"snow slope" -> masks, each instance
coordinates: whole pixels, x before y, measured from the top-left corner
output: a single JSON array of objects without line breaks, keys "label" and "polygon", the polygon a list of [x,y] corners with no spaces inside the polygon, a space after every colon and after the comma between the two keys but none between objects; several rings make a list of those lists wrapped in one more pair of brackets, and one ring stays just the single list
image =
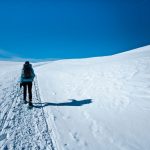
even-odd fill
[{"label": "snow slope", "polygon": [[115,55],[106,57],[101,57],[82,59],[52,61],[46,63],[34,64],[34,68],[36,72],[37,76],[34,83],[33,90],[33,95],[34,107],[30,111],[26,105],[22,103],[21,91],[18,89],[17,78],[19,76],[22,63],[0,62],[1,69],[0,74],[0,104],[1,108],[0,113],[0,147],[3,149],[13,149],[17,150],[24,149],[40,149],[77,150],[150,150],[150,136],[149,132],[150,128],[150,59],[150,46],[146,46],[141,48]]}]

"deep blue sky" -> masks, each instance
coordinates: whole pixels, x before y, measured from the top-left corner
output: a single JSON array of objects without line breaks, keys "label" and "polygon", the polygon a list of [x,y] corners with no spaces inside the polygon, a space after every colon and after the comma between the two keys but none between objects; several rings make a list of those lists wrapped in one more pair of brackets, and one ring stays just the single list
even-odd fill
[{"label": "deep blue sky", "polygon": [[28,58],[72,58],[89,57],[107,55],[117,53],[150,44],[150,0],[0,0],[0,54],[10,55]]}]

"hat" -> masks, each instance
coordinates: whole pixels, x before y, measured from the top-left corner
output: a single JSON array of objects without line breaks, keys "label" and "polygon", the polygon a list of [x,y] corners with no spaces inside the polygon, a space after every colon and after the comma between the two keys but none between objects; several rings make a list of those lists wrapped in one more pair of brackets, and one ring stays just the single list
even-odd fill
[{"label": "hat", "polygon": [[29,61],[26,61],[25,64],[29,64]]}]

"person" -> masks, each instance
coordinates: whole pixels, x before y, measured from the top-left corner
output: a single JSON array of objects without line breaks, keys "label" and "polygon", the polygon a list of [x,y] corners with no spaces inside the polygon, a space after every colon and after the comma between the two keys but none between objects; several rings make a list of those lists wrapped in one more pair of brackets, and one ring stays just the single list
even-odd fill
[{"label": "person", "polygon": [[27,95],[27,88],[28,90],[29,102],[29,106],[33,106],[32,101],[32,83],[34,79],[35,75],[34,71],[32,67],[32,66],[29,61],[26,61],[23,66],[22,72],[21,74],[20,85],[20,89],[23,85],[23,98],[25,103],[27,103],[26,99]]}]

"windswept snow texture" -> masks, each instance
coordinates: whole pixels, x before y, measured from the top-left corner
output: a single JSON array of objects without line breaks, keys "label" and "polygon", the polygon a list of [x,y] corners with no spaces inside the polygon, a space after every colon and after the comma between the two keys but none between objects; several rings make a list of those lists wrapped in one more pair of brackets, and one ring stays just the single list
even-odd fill
[{"label": "windswept snow texture", "polygon": [[22,65],[21,63],[5,62],[0,62],[0,118],[0,149],[4,150],[8,149],[17,150],[86,150],[150,150],[150,86],[150,46],[146,46],[138,49],[107,57],[101,57],[85,59],[63,60],[53,62],[39,63],[34,64],[34,67],[37,77],[34,82],[33,87],[33,99],[34,105],[33,109],[28,109],[27,104],[23,104],[22,93],[19,89],[17,81]]}]

